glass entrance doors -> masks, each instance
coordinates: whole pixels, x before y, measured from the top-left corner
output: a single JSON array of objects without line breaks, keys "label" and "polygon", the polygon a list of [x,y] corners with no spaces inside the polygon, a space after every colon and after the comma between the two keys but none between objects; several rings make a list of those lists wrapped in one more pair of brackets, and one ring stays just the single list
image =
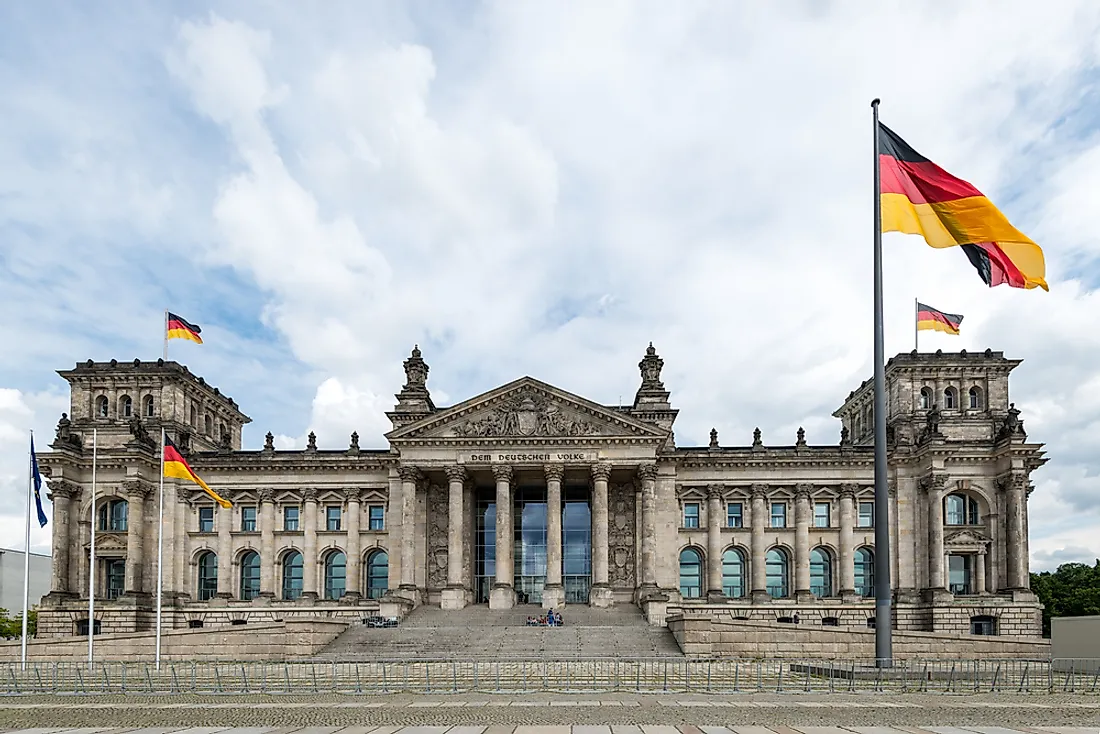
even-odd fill
[{"label": "glass entrance doors", "polygon": [[566,603],[587,604],[591,577],[591,518],[588,489],[584,487],[565,487],[563,491],[563,509],[562,532],[563,583]]},{"label": "glass entrance doors", "polygon": [[514,491],[514,509],[513,513],[514,535],[514,586],[518,604],[541,603],[547,568],[547,514],[546,491],[544,487],[517,487]]}]

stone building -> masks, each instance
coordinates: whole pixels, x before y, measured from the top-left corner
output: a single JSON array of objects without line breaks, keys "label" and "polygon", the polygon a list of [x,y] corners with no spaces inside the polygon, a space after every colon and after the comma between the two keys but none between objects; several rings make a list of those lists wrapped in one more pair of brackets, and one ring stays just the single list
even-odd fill
[{"label": "stone building", "polygon": [[[312,433],[305,450],[275,450],[270,432],[261,451],[241,451],[241,431],[250,421],[234,401],[176,362],[82,363],[59,373],[71,386],[71,413],[62,417],[51,452],[43,457],[53,501],[53,582],[39,617],[40,636],[86,635],[89,574],[95,578],[95,626],[102,632],[141,631],[154,625],[160,428],[167,430],[200,476],[234,506],[222,509],[192,483],[167,478],[164,483],[164,620],[173,627],[225,625],[291,618],[348,618],[406,614],[419,605],[508,607],[525,602],[545,607],[638,605],[654,625],[687,606],[729,610],[739,619],[859,628],[874,626],[873,387],[865,381],[834,414],[841,422],[839,442],[810,446],[800,428],[793,443],[767,444],[758,429],[750,445],[722,445],[713,429],[707,446],[677,447],[672,428],[678,414],[660,377],[663,364],[651,344],[639,365],[642,380],[632,405],[601,405],[532,378],[522,378],[450,407],[436,407],[427,388],[428,367],[417,348],[404,363],[407,380],[391,413],[387,449],[361,449],[356,433],[342,449],[319,449]],[[953,633],[1039,636],[1041,609],[1028,588],[1027,503],[1030,473],[1045,462],[1040,444],[1029,443],[1008,391],[1009,374],[1020,362],[988,349],[980,353],[898,354],[887,365],[891,554],[896,628]],[[96,433],[97,506],[91,507],[93,428]],[[92,522],[97,526],[95,569],[89,565]]]}]

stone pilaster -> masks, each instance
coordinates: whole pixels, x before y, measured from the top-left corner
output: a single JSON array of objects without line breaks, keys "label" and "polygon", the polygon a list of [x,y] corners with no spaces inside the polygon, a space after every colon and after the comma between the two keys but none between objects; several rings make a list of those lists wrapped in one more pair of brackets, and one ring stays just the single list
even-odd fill
[{"label": "stone pilaster", "polygon": [[513,548],[514,532],[512,516],[512,496],[510,484],[512,476],[512,468],[508,465],[494,465],[492,469],[496,483],[496,526],[495,530],[496,562],[495,582],[490,594],[489,609],[509,609],[515,605],[513,558]]},{"label": "stone pilaster", "polygon": [[852,599],[856,596],[854,566],[854,532],[855,500],[856,486],[852,484],[845,484],[840,487],[839,512],[840,516],[839,551],[838,561],[840,586],[839,593],[843,599]]},{"label": "stone pilaster", "polygon": [[151,484],[143,480],[133,479],[124,482],[123,488],[128,500],[127,515],[127,555],[125,567],[124,591],[127,595],[144,593],[142,574],[144,569],[144,515],[145,501],[152,488]]},{"label": "stone pilaster", "polygon": [[722,585],[722,548],[721,529],[722,485],[712,485],[708,487],[707,504],[707,596],[709,601],[721,601],[724,597]]},{"label": "stone pilaster", "polygon": [[608,580],[608,538],[609,524],[608,483],[610,475],[610,465],[600,463],[593,466],[591,470],[593,492],[592,513],[592,557],[593,583],[590,591],[589,604],[595,607],[607,607],[612,605],[612,595]]},{"label": "stone pilaster", "polygon": [[446,473],[448,480],[448,553],[447,586],[441,593],[441,605],[443,609],[454,610],[465,608],[467,601],[466,589],[463,580],[464,557],[463,540],[465,532],[463,506],[464,485],[468,474],[463,466],[447,466]]},{"label": "stone pilaster", "polygon": [[401,534],[400,538],[401,570],[400,589],[407,592],[412,592],[412,596],[416,596],[415,552],[416,542],[416,498],[417,486],[422,476],[421,472],[415,467],[400,467],[399,472],[401,483]]},{"label": "stone pilaster", "polygon": [[315,603],[319,596],[317,535],[318,527],[318,491],[314,488],[306,488],[301,491],[304,502],[302,523],[303,533],[303,590],[300,598],[303,603]]},{"label": "stone pilaster", "polygon": [[221,505],[217,505],[217,518],[216,523],[218,539],[218,562],[217,597],[221,599],[229,599],[233,597],[232,552],[231,535],[232,509]]},{"label": "stone pilaster", "polygon": [[1024,514],[1026,510],[1026,492],[1028,481],[1026,476],[1021,473],[1012,475],[1003,484],[1005,490],[1007,561],[1007,583],[1010,590],[1027,590],[1031,587],[1027,574],[1028,564],[1026,560],[1026,534],[1024,530]]},{"label": "stone pilaster", "polygon": [[934,474],[922,478],[921,483],[926,492],[928,515],[929,542],[928,549],[928,587],[933,593],[946,590],[946,583],[944,571],[944,534],[943,501],[946,478],[943,474]]},{"label": "stone pilaster", "polygon": [[259,518],[261,535],[261,564],[260,597],[267,598],[272,598],[276,596],[275,567],[275,517],[274,494],[273,490],[264,488],[258,491],[258,497],[260,504]]},{"label": "stone pilaster", "polygon": [[[70,545],[72,541],[72,520],[71,504],[73,499],[79,497],[80,489],[75,483],[65,480],[56,480],[48,483],[49,496],[53,504],[52,519],[53,523],[52,536],[51,593],[67,595],[76,590],[70,589]],[[92,522],[96,521],[93,513]]]},{"label": "stone pilaster", "polygon": [[641,485],[642,524],[642,534],[640,546],[641,566],[641,587],[644,595],[648,590],[656,591],[656,481],[657,469],[655,464],[644,464],[638,467],[638,474]]},{"label": "stone pilaster", "polygon": [[983,595],[987,593],[986,566],[987,555],[984,549],[975,554],[975,594]]},{"label": "stone pilaster", "polygon": [[797,601],[809,601],[814,598],[810,588],[810,550],[809,546],[810,510],[810,485],[800,483],[796,486],[795,509],[795,597]]},{"label": "stone pilaster", "polygon": [[345,495],[347,504],[346,519],[346,584],[345,595],[340,601],[351,604],[358,603],[361,598],[361,581],[362,577],[361,566],[362,558],[360,528],[361,520],[361,512],[360,499],[361,489],[357,487],[350,487],[345,489]]},{"label": "stone pilaster", "polygon": [[765,533],[767,519],[765,503],[767,487],[762,484],[754,484],[751,489],[751,535],[750,539],[751,551],[751,597],[754,602],[765,601],[770,599],[766,586]]},{"label": "stone pilaster", "polygon": [[564,474],[564,467],[560,465],[546,465],[544,469],[547,485],[547,574],[543,594],[543,608],[560,608],[565,606],[565,596],[562,581],[562,510],[561,484]]}]

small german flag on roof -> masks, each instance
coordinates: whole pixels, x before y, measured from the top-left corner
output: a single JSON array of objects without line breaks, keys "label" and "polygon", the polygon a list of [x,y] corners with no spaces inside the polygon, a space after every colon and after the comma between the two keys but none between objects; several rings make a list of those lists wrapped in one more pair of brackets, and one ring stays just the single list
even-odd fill
[{"label": "small german flag on roof", "polygon": [[166,338],[170,339],[178,338],[187,339],[202,345],[203,341],[200,336],[201,330],[199,326],[192,324],[178,315],[169,312],[167,315],[167,331]]},{"label": "small german flag on roof", "polygon": [[934,330],[956,335],[960,333],[960,326],[963,319],[962,315],[947,313],[917,302],[917,330]]}]

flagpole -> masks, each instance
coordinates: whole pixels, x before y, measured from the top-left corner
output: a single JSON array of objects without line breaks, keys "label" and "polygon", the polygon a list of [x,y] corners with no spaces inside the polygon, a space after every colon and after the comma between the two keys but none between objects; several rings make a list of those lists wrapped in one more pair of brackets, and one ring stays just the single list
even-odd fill
[{"label": "flagpole", "polygon": [[30,430],[30,449],[28,467],[28,485],[25,536],[23,606],[21,636],[21,670],[25,671],[27,666],[27,646],[29,599],[29,561],[31,541],[31,506],[33,502],[34,472],[33,437],[33,430]]},{"label": "flagpole", "polygon": [[163,358],[166,363],[168,360],[168,310],[165,308],[164,315],[164,328],[163,335],[164,339],[163,348]]},{"label": "flagpole", "polygon": [[914,329],[915,343],[915,351],[919,352],[919,302],[917,298],[914,299],[915,309]]},{"label": "flagpole", "polygon": [[873,254],[874,284],[874,475],[875,597],[875,637],[876,665],[880,667],[892,667],[892,625],[890,563],[889,505],[886,446],[885,353],[884,344],[882,262],[881,187],[879,155],[879,99],[875,98],[871,104],[873,115],[874,193],[874,250]]},{"label": "flagpole", "polygon": [[96,570],[95,562],[96,558],[96,528],[98,520],[96,509],[97,429],[93,428],[91,495],[91,536],[88,590],[88,665],[91,671],[93,664],[94,626],[94,609]]},{"label": "flagpole", "polygon": [[160,457],[159,502],[158,525],[157,574],[156,613],[156,642],[155,657],[156,669],[160,671],[161,659],[162,600],[163,590],[163,542],[164,520],[164,461],[165,429],[162,424],[161,428]]}]

